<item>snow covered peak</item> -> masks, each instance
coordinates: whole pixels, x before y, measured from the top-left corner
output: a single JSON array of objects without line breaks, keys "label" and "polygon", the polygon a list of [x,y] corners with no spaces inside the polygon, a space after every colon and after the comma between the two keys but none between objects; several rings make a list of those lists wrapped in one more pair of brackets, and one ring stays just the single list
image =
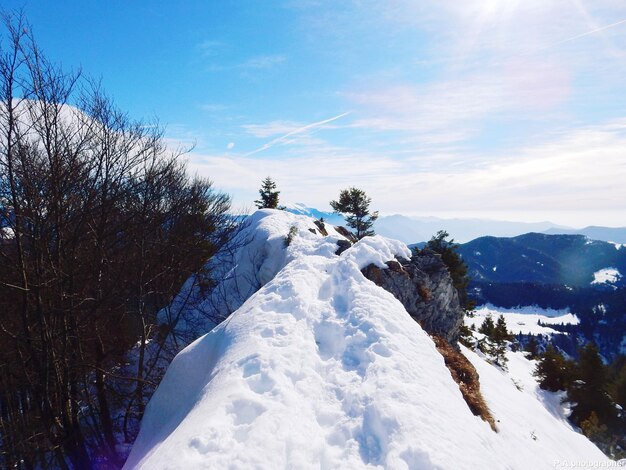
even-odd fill
[{"label": "snow covered peak", "polygon": [[302,203],[290,203],[283,203],[286,211],[296,214],[311,217],[318,219],[324,219],[325,221],[335,225],[345,225],[345,220],[342,215],[334,212],[322,211],[308,206]]},{"label": "snow covered peak", "polygon": [[[360,269],[372,262],[380,267],[395,256],[411,256],[405,244],[380,237],[365,238],[339,256],[334,254],[339,235],[327,226],[328,237],[313,232],[313,219],[277,211],[260,211],[251,217],[250,226],[255,227],[249,243],[242,248],[239,268],[261,269],[266,283],[226,320],[182,351],[173,362],[147,408],[140,433],[125,467],[146,469],[187,468],[386,468],[403,469],[552,468],[555,461],[605,460],[601,452],[581,435],[573,431],[562,417],[551,413],[529,390],[524,395],[506,375],[486,363],[481,364],[489,381],[487,398],[501,431],[497,433],[470,411],[434,343],[394,296],[365,278]],[[475,355],[470,358],[473,362],[483,361]],[[254,250],[263,252],[255,258]]]}]

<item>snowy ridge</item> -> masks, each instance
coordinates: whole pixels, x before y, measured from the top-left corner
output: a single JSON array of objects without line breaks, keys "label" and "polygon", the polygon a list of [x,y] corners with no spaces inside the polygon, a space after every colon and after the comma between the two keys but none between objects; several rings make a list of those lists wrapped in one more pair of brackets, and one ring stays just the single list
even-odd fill
[{"label": "snowy ridge", "polygon": [[[265,209],[257,211],[246,220],[244,228],[239,236],[238,245],[231,257],[218,259],[218,277],[221,281],[220,286],[205,303],[204,306],[218,309],[220,314],[226,316],[241,306],[243,302],[261,287],[271,280],[289,261],[298,256],[313,255],[330,256],[336,249],[336,240],[344,238],[329,224],[324,225],[329,235],[325,237],[309,232],[318,229],[311,218],[286,212]],[[288,247],[286,238],[291,230],[295,230],[300,236],[294,236]]]},{"label": "snowy ridge", "polygon": [[[466,353],[488,380],[486,397],[503,432],[495,434],[485,422],[472,415],[431,339],[392,295],[365,278],[359,270],[372,262],[381,267],[394,256],[407,257],[411,254],[403,243],[379,237],[367,237],[339,256],[334,255],[336,234],[325,237],[311,233],[312,219],[274,211],[263,211],[255,220],[255,226],[270,235],[256,248],[267,249],[267,240],[282,239],[295,224],[298,233],[282,252],[267,252],[260,266],[280,270],[224,322],[186,348],[175,358],[147,408],[140,433],[125,467],[150,469],[183,468],[392,468],[403,469],[552,468],[555,460],[580,460],[605,461],[604,455],[583,436],[574,432],[560,416],[548,413],[542,403],[528,394],[518,403],[516,394],[521,393],[509,377],[471,352]],[[502,407],[500,395],[515,401]]]},{"label": "snowy ridge", "polygon": [[[192,330],[208,331],[216,325],[210,318],[225,318],[237,309],[254,293],[273,278],[293,257],[306,254],[317,254],[329,256],[337,249],[336,241],[345,238],[336,231],[332,225],[325,224],[328,237],[312,234],[309,229],[318,230],[311,218],[286,212],[265,209],[257,211],[246,219],[241,230],[230,245],[209,262],[211,270],[219,283],[207,298],[202,298],[194,277],[189,278],[168,309],[163,309],[159,315],[180,316],[176,326],[177,332],[183,336]],[[286,247],[286,237],[293,226],[300,235],[293,240],[293,246]]]}]

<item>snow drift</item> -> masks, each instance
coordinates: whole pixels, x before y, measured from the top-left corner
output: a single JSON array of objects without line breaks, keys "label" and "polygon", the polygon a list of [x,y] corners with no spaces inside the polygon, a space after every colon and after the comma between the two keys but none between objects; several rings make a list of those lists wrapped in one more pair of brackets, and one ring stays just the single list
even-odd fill
[{"label": "snow drift", "polygon": [[[561,415],[546,407],[530,386],[522,392],[509,376],[469,351],[465,351],[482,375],[488,376],[486,398],[502,431],[494,434],[489,425],[471,413],[431,339],[392,295],[365,278],[360,270],[371,263],[385,269],[385,261],[411,255],[405,244],[380,237],[365,238],[339,256],[335,255],[337,232],[324,236],[311,232],[312,219],[267,209],[254,215],[249,230],[265,234],[250,248],[264,252],[261,263],[244,263],[243,270],[267,269],[276,273],[225,321],[177,355],[146,410],[141,429],[125,468],[161,469],[196,468],[393,468],[402,469],[553,468],[556,461],[606,461],[601,451],[570,427]],[[286,248],[285,238],[292,226],[297,233]]]}]

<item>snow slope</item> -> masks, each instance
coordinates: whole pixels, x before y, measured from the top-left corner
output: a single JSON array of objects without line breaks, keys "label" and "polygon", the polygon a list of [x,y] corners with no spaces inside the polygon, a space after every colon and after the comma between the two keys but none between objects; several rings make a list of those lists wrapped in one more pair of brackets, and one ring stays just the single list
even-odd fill
[{"label": "snow slope", "polygon": [[[593,444],[580,434],[575,433],[566,418],[568,411],[561,403],[562,393],[548,392],[540,389],[532,374],[536,361],[528,361],[522,352],[507,352],[509,370],[505,371],[488,363],[476,353],[462,346],[462,351],[478,371],[484,398],[497,421],[500,443],[510,461],[502,460],[498,468],[517,468],[524,469],[568,467],[573,462],[578,462],[577,467],[602,468],[611,463]],[[580,456],[588,451],[587,457]]]},{"label": "snow slope", "polygon": [[[371,262],[384,269],[384,262],[396,256],[411,256],[405,244],[380,237],[367,237],[339,256],[334,255],[336,235],[325,237],[309,232],[310,218],[263,210],[252,226],[269,234],[259,250],[274,239],[283,239],[291,225],[299,228],[290,245],[266,258],[265,263],[281,269],[225,321],[177,355],[147,408],[140,433],[124,468],[162,469],[195,468],[325,468],[469,469],[490,468],[553,468],[553,461],[576,460],[606,461],[602,453],[581,435],[573,431],[560,416],[547,413],[542,403],[528,394],[520,395],[512,381],[473,353],[466,352],[486,378],[487,400],[503,430],[495,434],[485,422],[472,415],[432,341],[392,295],[366,279],[359,270]],[[541,438],[534,440],[527,429],[537,416],[535,432]],[[508,406],[502,405],[501,390],[510,401]]]},{"label": "snow slope", "polygon": [[594,279],[590,284],[613,284],[617,282],[622,277],[620,272],[616,268],[610,267],[599,270],[594,273]]}]

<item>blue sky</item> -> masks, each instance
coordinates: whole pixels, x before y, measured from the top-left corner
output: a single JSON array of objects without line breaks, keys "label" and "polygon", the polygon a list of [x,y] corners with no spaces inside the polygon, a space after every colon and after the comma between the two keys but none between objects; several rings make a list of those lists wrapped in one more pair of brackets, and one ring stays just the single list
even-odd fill
[{"label": "blue sky", "polygon": [[324,210],[341,189],[353,184],[366,190],[381,213],[451,216],[476,216],[514,220],[547,220],[577,226],[592,224],[626,226],[626,3],[622,0],[444,0],[434,2],[401,0],[203,1],[2,1],[3,8],[23,8],[45,53],[69,68],[80,66],[86,74],[99,78],[120,107],[136,118],[158,117],[173,145],[196,143],[188,158],[193,169],[233,195],[238,205],[251,207],[262,178],[268,174],[277,181],[284,201],[301,202]]}]

